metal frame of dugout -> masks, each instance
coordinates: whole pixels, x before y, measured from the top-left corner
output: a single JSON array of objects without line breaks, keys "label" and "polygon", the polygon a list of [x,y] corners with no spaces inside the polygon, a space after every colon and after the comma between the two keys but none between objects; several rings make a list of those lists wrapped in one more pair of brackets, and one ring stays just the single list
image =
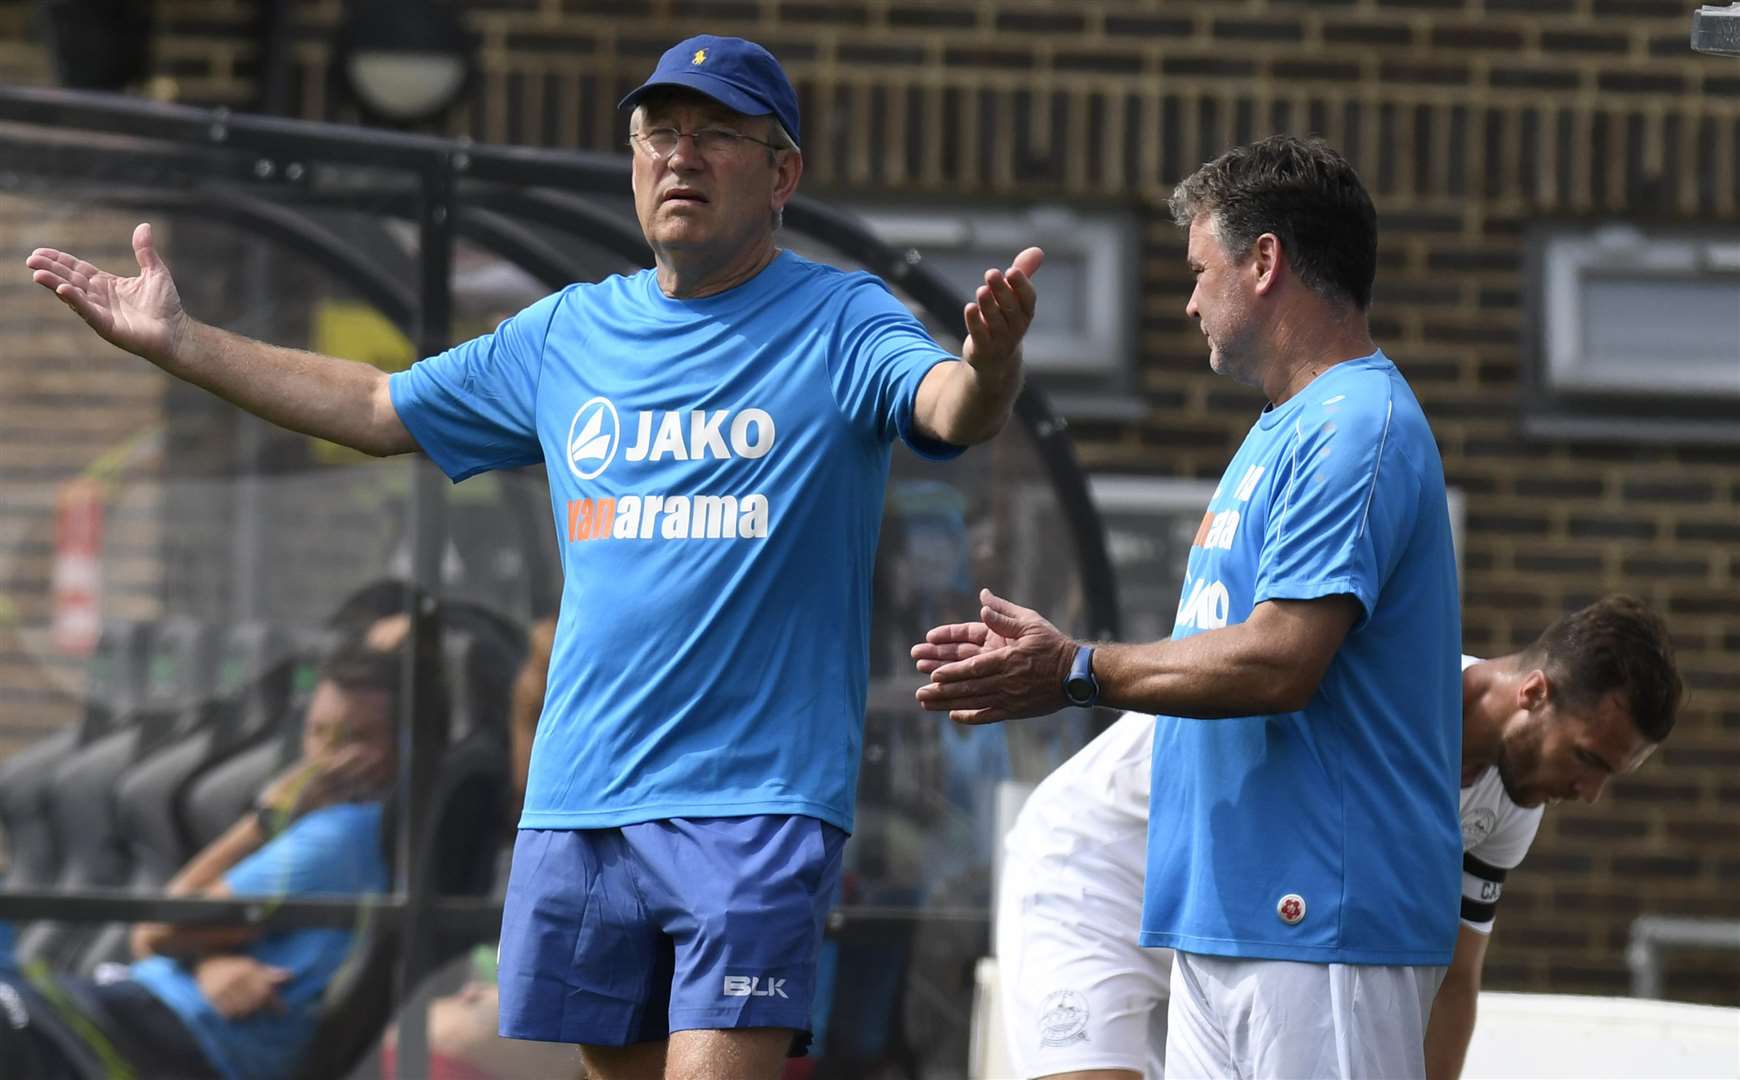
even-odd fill
[{"label": "metal frame of dugout", "polygon": [[[17,192],[48,179],[71,184],[101,205],[159,210],[188,209],[291,249],[357,291],[428,357],[448,345],[454,241],[461,237],[523,269],[552,291],[580,278],[570,255],[525,224],[577,236],[635,265],[650,266],[653,260],[635,221],[587,201],[589,196],[622,196],[630,189],[627,157],[502,146],[141,101],[127,97],[59,90],[0,88],[0,192]],[[413,891],[418,790],[406,781],[425,774],[416,741],[402,734],[401,788],[410,800],[397,818],[395,875],[406,893],[364,900],[284,899],[270,903],[146,897],[109,890],[0,892],[0,918],[88,922],[148,920],[183,924],[220,923],[270,927],[351,926],[361,910],[398,933],[397,1001],[405,1001],[424,972],[418,944],[435,929],[490,935],[499,928],[500,905],[486,901],[422,896]],[[1035,442],[1075,543],[1088,622],[1098,637],[1116,634],[1115,584],[1100,522],[1061,420],[1030,385],[1016,402],[1015,419]],[[901,288],[941,326],[957,321],[962,299],[912,251],[887,247],[851,216],[801,196],[786,208],[785,229],[814,238]],[[319,210],[363,210],[413,222],[419,234],[418,273],[414,289],[312,215]],[[409,504],[414,582],[436,582],[447,533],[446,486],[431,470],[419,470]],[[841,907],[828,923],[833,934],[916,919],[984,921],[982,912]],[[347,191],[320,191],[310,182],[321,164],[391,170],[390,183]],[[401,1068],[408,1067],[424,1041],[418,1016],[403,1022]]]}]

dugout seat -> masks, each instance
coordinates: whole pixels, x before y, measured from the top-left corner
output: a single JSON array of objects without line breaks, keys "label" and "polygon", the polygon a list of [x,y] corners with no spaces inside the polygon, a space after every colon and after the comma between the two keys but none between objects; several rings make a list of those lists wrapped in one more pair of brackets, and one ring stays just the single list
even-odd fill
[{"label": "dugout seat", "polygon": [[[139,706],[128,722],[109,723],[97,737],[54,764],[43,804],[63,859],[51,887],[69,890],[126,887],[132,877],[132,856],[122,838],[116,811],[115,793],[121,773],[139,760],[144,746],[161,743],[192,721],[182,717],[198,710],[211,693],[211,628],[190,619],[171,617],[152,625]],[[40,960],[62,969],[79,969],[84,955],[103,928],[38,921],[19,934],[16,950],[19,960]]]},{"label": "dugout seat", "polygon": [[53,884],[60,871],[63,851],[45,804],[57,764],[135,711],[142,680],[143,650],[147,634],[146,625],[120,620],[107,621],[87,666],[87,692],[79,723],[53,734],[0,763],[0,827],[4,830],[11,862],[3,886],[15,890],[44,888]]}]

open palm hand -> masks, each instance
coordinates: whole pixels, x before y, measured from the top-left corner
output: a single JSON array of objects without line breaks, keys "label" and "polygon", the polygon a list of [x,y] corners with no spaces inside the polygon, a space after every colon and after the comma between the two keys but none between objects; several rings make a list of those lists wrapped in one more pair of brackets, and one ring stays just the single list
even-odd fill
[{"label": "open palm hand", "polygon": [[64,252],[48,248],[38,248],[25,260],[34,281],[51,291],[107,341],[130,352],[158,362],[170,355],[185,316],[174,280],[155,250],[151,226],[142,222],[134,231],[132,242],[140,273],[124,279]]}]

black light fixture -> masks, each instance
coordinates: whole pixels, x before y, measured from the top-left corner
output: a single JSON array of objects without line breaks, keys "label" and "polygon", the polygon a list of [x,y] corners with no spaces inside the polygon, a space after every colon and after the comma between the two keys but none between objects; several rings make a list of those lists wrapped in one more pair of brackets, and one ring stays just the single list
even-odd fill
[{"label": "black light fixture", "polygon": [[370,117],[393,124],[410,124],[440,116],[465,94],[474,73],[473,44],[454,8],[444,0],[352,0],[334,43],[334,68],[353,101]]},{"label": "black light fixture", "polygon": [[1691,40],[1692,48],[1697,52],[1720,55],[1740,56],[1740,3],[1734,3],[1725,8],[1714,5],[1705,5],[1694,13]]},{"label": "black light fixture", "polygon": [[152,6],[132,0],[39,0],[45,31],[58,82],[68,88],[115,91],[143,82],[147,76]]}]

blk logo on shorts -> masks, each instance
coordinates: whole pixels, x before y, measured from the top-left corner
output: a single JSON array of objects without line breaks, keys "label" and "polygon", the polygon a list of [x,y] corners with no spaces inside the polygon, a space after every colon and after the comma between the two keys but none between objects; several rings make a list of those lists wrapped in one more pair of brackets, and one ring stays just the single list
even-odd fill
[{"label": "blk logo on shorts", "polygon": [[783,988],[786,978],[767,978],[747,976],[725,975],[723,981],[723,995],[731,997],[777,997],[790,1000]]}]

